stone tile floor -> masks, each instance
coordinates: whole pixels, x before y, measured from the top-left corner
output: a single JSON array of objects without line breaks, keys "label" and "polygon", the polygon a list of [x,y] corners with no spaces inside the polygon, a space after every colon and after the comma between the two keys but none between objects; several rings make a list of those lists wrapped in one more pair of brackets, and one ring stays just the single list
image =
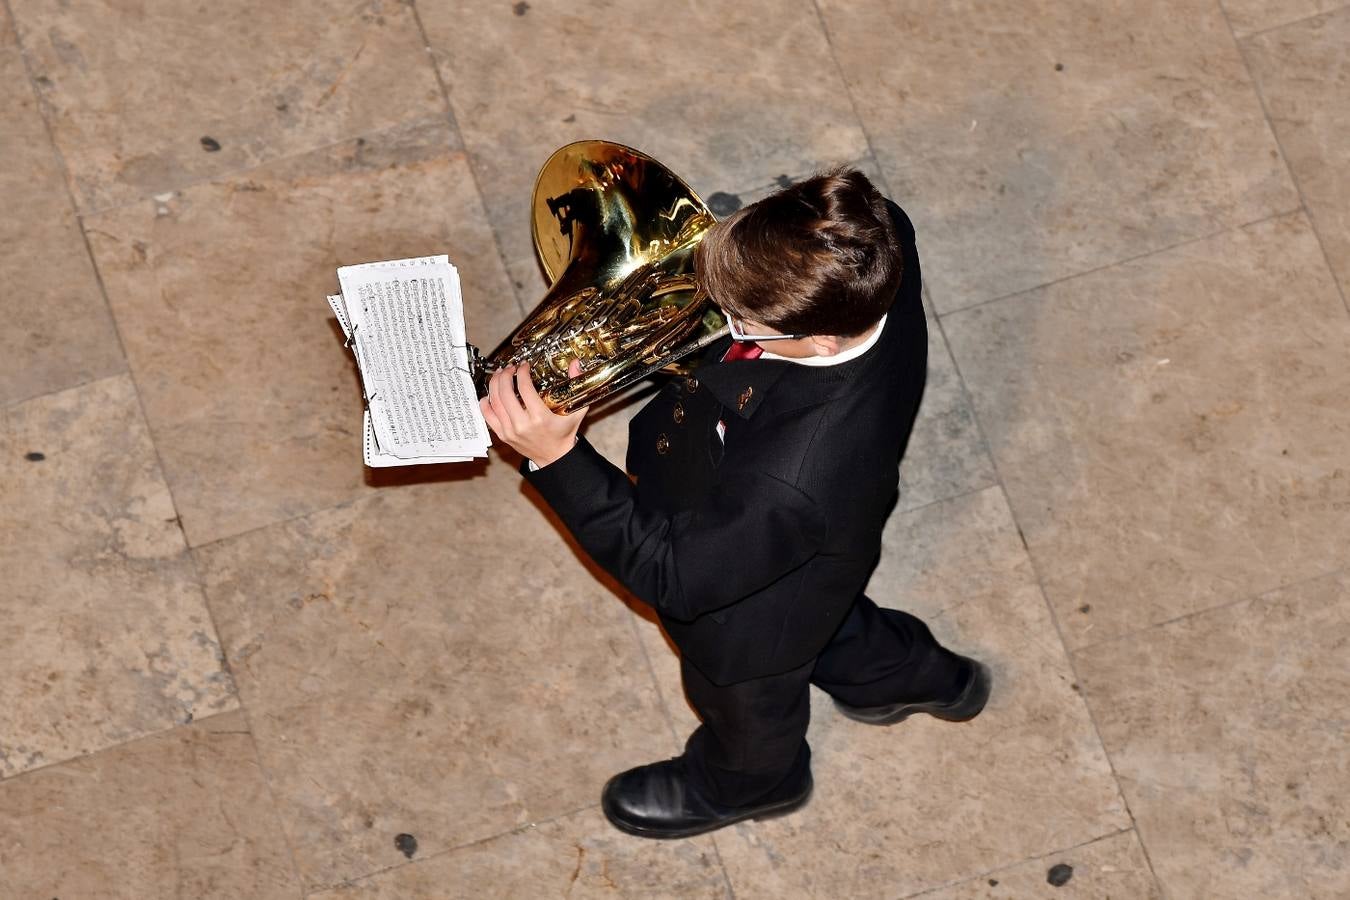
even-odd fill
[{"label": "stone tile floor", "polygon": [[[348,2],[182,4],[166,0],[0,0],[0,891],[0,898],[864,897],[1335,898],[1350,896],[1350,574],[1350,5],[1329,0],[994,0],[977,4],[872,0]],[[360,467],[358,383],[323,304],[340,264],[447,251],[464,272],[470,336],[490,347],[542,294],[524,215],[534,170],[557,145],[600,136],[641,146],[729,209],[824,166],[849,162],[872,174],[916,220],[932,318],[931,381],[871,592],[928,618],[943,641],[988,660],[998,681],[988,712],[964,727],[925,719],[882,731],[815,707],[816,796],[800,814],[681,842],[644,842],[611,830],[597,809],[609,773],[675,752],[692,724],[670,648],[646,611],[592,569],[500,457],[482,465],[373,473]],[[621,459],[629,405],[589,423],[596,444]]]}]

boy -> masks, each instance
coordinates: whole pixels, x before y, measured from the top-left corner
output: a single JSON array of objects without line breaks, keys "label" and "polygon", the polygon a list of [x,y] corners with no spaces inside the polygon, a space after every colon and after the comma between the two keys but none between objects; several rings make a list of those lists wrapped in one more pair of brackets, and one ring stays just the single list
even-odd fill
[{"label": "boy", "polygon": [[805,803],[812,786],[806,737],[811,683],[829,693],[845,716],[873,724],[890,724],[918,711],[960,722],[978,714],[989,695],[986,667],[941,647],[920,619],[878,607],[862,593],[879,553],[883,526],[897,496],[897,468],[916,415],[925,380],[927,337],[912,224],[860,172],[844,169],[807,179],[742,210],[707,231],[695,255],[698,281],[729,317],[734,336],[715,345],[694,378],[669,383],[631,422],[627,463],[635,484],[576,434],[586,411],[558,417],[543,406],[525,368],[495,374],[482,404],[490,428],[527,459],[526,476],[595,560],[656,611],[679,649],[685,694],[702,721],[680,757],[632,769],[613,777],[603,790],[603,812],[616,827],[638,836],[683,838],[745,819],[787,812]]}]

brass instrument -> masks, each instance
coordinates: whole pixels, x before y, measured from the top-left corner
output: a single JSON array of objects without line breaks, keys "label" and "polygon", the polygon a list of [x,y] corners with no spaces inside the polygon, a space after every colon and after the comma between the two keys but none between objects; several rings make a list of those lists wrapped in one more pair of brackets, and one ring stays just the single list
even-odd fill
[{"label": "brass instrument", "polygon": [[[480,394],[493,371],[528,361],[534,382],[548,407],[563,414],[591,404],[678,360],[726,333],[718,312],[694,281],[693,251],[715,218],[697,194],[659,162],[631,148],[607,141],[591,140],[569,144],[556,151],[543,166],[534,185],[532,228],[537,257],[551,286],[533,312],[485,359],[471,352]],[[570,379],[566,371],[571,360],[579,361],[581,374]]]}]

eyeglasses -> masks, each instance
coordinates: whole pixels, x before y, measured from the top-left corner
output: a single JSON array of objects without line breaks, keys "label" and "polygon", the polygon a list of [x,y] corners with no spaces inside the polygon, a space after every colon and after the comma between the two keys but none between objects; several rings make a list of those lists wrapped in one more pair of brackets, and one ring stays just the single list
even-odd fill
[{"label": "eyeglasses", "polygon": [[727,320],[731,336],[736,342],[753,342],[760,343],[768,341],[801,339],[808,336],[804,334],[765,334],[761,335],[749,334],[742,331],[737,319],[728,315]]}]

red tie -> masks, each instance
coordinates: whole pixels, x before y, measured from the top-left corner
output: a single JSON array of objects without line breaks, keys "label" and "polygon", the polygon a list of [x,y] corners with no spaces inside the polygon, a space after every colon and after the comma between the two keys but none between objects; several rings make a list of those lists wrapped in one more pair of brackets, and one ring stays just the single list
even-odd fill
[{"label": "red tie", "polygon": [[761,356],[764,351],[762,347],[753,342],[743,342],[735,341],[730,346],[723,358],[722,362],[729,362],[739,360],[753,360]]}]

